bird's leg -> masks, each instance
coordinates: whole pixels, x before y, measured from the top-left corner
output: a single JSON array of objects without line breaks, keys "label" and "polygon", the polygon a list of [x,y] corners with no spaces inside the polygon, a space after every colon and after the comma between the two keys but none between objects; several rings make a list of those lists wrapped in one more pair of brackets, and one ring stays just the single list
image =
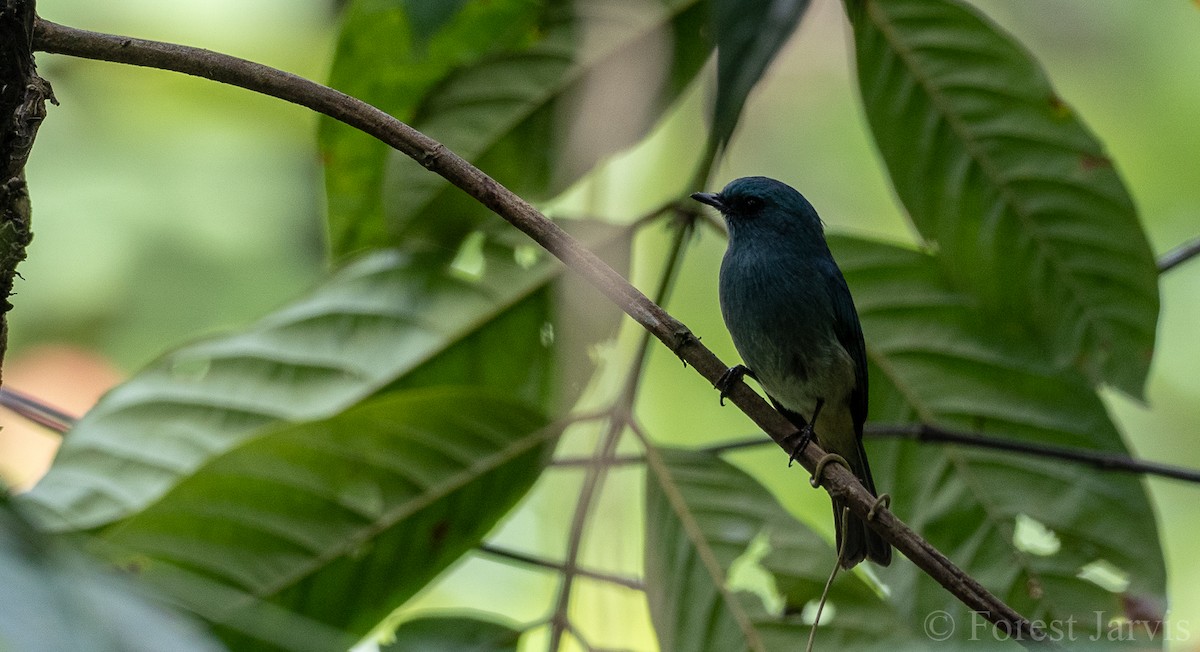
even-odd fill
[{"label": "bird's leg", "polygon": [[811,418],[800,431],[800,436],[796,446],[792,450],[789,456],[789,467],[793,464],[797,457],[802,453],[805,448],[815,437],[814,424],[818,417],[824,403],[824,398],[818,398]]},{"label": "bird's leg", "polygon": [[742,364],[739,364],[727,369],[713,386],[720,391],[720,405],[724,407],[724,401],[733,385],[747,376],[759,380],[754,372]]}]

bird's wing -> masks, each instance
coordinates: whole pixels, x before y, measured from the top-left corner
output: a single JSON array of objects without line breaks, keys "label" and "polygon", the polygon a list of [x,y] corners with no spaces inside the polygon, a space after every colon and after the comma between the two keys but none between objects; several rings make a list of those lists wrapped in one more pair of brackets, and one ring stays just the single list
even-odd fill
[{"label": "bird's wing", "polygon": [[851,393],[850,400],[851,413],[857,434],[861,439],[863,424],[866,420],[868,401],[868,384],[867,361],[864,340],[859,319],[852,297],[840,270],[834,264],[832,277],[826,285],[831,293],[831,303],[833,307],[835,335],[842,346],[853,359],[855,370],[855,386]]}]

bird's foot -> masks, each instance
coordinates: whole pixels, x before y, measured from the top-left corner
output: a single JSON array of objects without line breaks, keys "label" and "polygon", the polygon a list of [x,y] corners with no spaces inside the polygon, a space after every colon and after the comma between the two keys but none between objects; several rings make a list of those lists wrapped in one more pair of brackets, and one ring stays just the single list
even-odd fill
[{"label": "bird's foot", "polygon": [[822,409],[824,402],[824,398],[818,398],[813,413],[812,417],[800,430],[800,436],[796,446],[792,450],[789,456],[788,466],[790,468],[809,443],[815,438],[815,434],[813,426],[817,419]]},{"label": "bird's foot", "polygon": [[835,453],[827,453],[824,457],[820,458],[817,463],[810,481],[810,485],[815,488],[820,486],[825,467],[830,463],[836,463],[840,464],[846,468],[850,469],[848,462],[841,456]]},{"label": "bird's foot", "polygon": [[741,364],[739,364],[727,369],[717,381],[713,387],[719,390],[719,401],[721,406],[724,406],[724,401],[733,385],[748,376],[757,380],[757,377],[752,370]]},{"label": "bird's foot", "polygon": [[801,428],[798,433],[798,437],[796,445],[792,448],[789,456],[788,463],[789,469],[802,453],[809,443],[815,439],[815,433],[811,422]]}]

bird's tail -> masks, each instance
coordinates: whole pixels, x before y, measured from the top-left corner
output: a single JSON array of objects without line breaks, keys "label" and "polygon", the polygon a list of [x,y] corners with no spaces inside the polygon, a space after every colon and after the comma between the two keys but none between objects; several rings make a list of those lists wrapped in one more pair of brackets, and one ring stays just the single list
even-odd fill
[{"label": "bird's tail", "polygon": [[[836,542],[840,555],[839,562],[843,568],[849,569],[866,558],[882,566],[890,565],[892,551],[890,544],[880,535],[869,528],[866,523],[857,516],[848,512],[843,516],[845,502],[835,498],[833,504],[835,524]],[[852,453],[848,455],[842,452],[852,471],[872,494],[877,496],[870,469],[861,441],[857,441]]]}]

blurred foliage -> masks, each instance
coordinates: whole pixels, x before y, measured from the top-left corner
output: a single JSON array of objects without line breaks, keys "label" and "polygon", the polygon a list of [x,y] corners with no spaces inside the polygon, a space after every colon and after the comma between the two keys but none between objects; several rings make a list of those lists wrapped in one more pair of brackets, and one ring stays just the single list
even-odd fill
[{"label": "blurred foliage", "polygon": [[749,94],[795,29],[809,4],[808,0],[712,0],[710,14],[710,28],[717,45],[717,82],[709,147],[723,147],[728,143]]},{"label": "blurred foliage", "polygon": [[55,540],[35,528],[4,494],[0,494],[0,597],[5,607],[0,613],[0,647],[7,650],[88,650],[118,652],[177,650],[181,652],[215,652],[224,648],[196,624],[157,607],[142,587],[119,576],[110,569],[103,569],[64,542]]},{"label": "blurred foliage", "polygon": [[[487,211],[415,163],[338,124],[305,113],[206,82],[41,56],[38,61],[64,104],[45,123],[29,170],[37,233],[12,315],[14,352],[39,340],[78,340],[139,371],[78,422],[44,481],[14,501],[34,524],[10,529],[41,541],[70,537],[213,629],[231,649],[336,649],[366,637],[393,649],[542,649],[563,629],[565,648],[798,649],[832,558],[826,496],[808,490],[775,449],[723,454],[683,449],[744,436],[750,426],[666,352],[653,349],[633,405],[621,402],[640,333],[629,327],[614,336],[612,309]],[[872,367],[872,418],[879,423],[931,423],[1003,437],[1200,463],[1161,432],[1194,427],[1196,346],[1183,336],[1197,311],[1187,266],[1160,284],[1151,253],[1192,235],[1200,188],[1176,162],[1200,147],[1197,86],[1199,12],[1132,17],[1119,2],[976,3],[953,0],[791,0],[350,0],[331,36],[328,3],[264,3],[216,38],[197,28],[218,2],[150,28],[159,6],[131,2],[121,11],[45,0],[39,12],[60,23],[199,44],[320,77],[315,41],[330,40],[330,83],[416,125],[553,214],[621,269],[647,290],[678,274],[668,307],[726,359],[735,360],[715,314],[715,268],[723,243],[702,227],[673,266],[674,211],[627,226],[708,181],[765,173],[803,189],[833,229],[873,234],[830,236],[862,316]],[[1200,569],[1189,555],[1188,490],[1029,457],[892,440],[868,443],[873,466],[898,515],[1027,617],[1076,621],[1083,637],[1105,618],[1200,614],[1186,587]],[[980,633],[951,596],[901,558],[888,569],[861,569],[835,582],[817,646],[928,647],[923,617],[943,609],[961,624],[954,645]],[[641,577],[645,592],[579,576],[568,596],[559,570],[572,509],[588,515],[576,567]],[[612,434],[639,463],[600,471],[549,462],[603,450]],[[4,554],[0,568],[54,577],[75,561]],[[526,566],[478,548],[484,541],[542,561]],[[584,476],[605,484],[597,502],[575,504]],[[74,620],[60,634],[85,634],[90,622]],[[319,149],[326,194],[322,213],[316,162]],[[1113,78],[1137,92],[1110,93]]]},{"label": "blurred foliage", "polygon": [[[704,6],[699,0],[675,0],[647,3],[626,0],[510,1],[464,4],[459,11],[438,13],[434,22],[424,8],[410,22],[410,2],[352,2],[348,8],[332,73],[331,85],[388,111],[484,169],[515,192],[536,200],[555,195],[607,156],[638,141],[693,78],[708,54],[708,44],[695,37]],[[393,245],[449,250],[490,214],[488,210],[395,152],[344,125],[324,119],[320,136],[326,170],[332,248],[336,258],[363,248]],[[381,60],[392,62],[386,73],[364,74]],[[622,120],[611,120],[612,111],[621,111]]]},{"label": "blurred foliage", "polygon": [[[182,76],[42,54],[38,58],[39,71],[51,80],[61,106],[53,107],[28,168],[35,212],[34,239],[16,289],[22,309],[10,316],[13,356],[41,342],[76,342],[98,350],[129,372],[189,338],[242,325],[314,284],[324,267],[318,166],[310,133],[316,117],[268,98]],[[164,10],[162,3],[124,2],[105,7],[75,0],[39,1],[38,14],[50,20],[96,30],[192,43],[267,62],[310,77],[321,77],[325,63],[318,47],[328,15],[323,2],[196,3]]]}]

